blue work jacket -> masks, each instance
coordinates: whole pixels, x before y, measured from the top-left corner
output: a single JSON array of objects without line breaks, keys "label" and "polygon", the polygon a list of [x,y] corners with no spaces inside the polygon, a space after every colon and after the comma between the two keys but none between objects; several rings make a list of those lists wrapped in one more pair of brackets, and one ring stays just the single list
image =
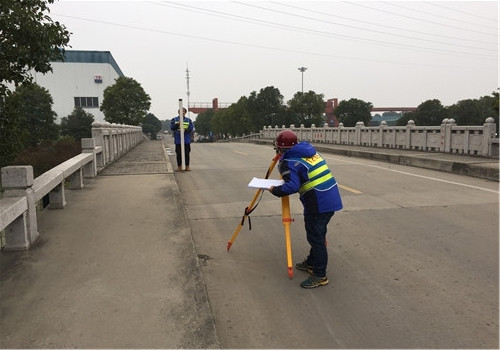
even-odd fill
[{"label": "blue work jacket", "polygon": [[304,209],[304,214],[316,214],[339,211],[343,208],[342,202],[337,183],[323,158],[317,153],[315,148],[309,142],[300,142],[292,147],[282,154],[278,166],[279,171],[285,183],[283,185],[274,187],[272,193],[279,197],[299,193]]},{"label": "blue work jacket", "polygon": [[[190,144],[192,140],[191,141],[192,135],[192,131],[194,130],[194,126],[193,123],[190,118],[184,116],[183,118],[184,134],[184,143],[186,144]],[[172,119],[170,124],[170,128],[174,133],[174,140],[175,144],[179,144],[181,143],[180,136],[180,131],[179,124],[180,118],[181,117],[177,116]]]}]

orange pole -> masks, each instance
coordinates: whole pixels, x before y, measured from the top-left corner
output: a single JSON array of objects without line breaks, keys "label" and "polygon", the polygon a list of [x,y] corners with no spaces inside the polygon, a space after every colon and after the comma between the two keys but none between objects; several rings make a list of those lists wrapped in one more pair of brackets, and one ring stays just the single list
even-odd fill
[{"label": "orange pole", "polygon": [[286,253],[287,259],[287,265],[289,278],[292,279],[293,277],[292,253],[291,243],[290,230],[290,225],[293,220],[290,213],[289,196],[283,196],[282,199],[282,220],[285,230]]},{"label": "orange pole", "polygon": [[[227,244],[227,251],[229,251],[236,238],[244,224],[245,219],[249,216],[249,212],[253,207],[259,196],[263,190],[264,189],[258,189],[255,194],[252,200],[247,208],[245,208],[245,212],[243,217],[240,223],[233,234],[230,240]],[[268,169],[267,173],[265,177],[267,179],[270,175],[271,174],[274,167],[279,159],[280,155],[276,154],[271,163]]]}]

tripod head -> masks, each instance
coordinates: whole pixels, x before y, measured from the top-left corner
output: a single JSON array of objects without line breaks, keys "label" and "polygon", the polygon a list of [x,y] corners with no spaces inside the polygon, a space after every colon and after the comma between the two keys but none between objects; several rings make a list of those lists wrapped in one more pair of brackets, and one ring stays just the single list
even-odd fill
[{"label": "tripod head", "polygon": [[285,150],[278,148],[274,148],[275,152],[276,152],[274,158],[273,156],[273,160],[274,162],[278,161],[281,156],[284,152]]}]

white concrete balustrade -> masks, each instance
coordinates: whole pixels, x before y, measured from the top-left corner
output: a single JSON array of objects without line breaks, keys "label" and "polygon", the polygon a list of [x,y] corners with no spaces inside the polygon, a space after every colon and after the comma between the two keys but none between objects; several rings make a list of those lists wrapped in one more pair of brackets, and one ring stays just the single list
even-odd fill
[{"label": "white concrete balustrade", "polygon": [[[496,137],[496,125],[493,118],[487,118],[482,126],[458,126],[453,119],[444,119],[440,126],[417,126],[411,119],[406,126],[387,126],[384,121],[380,126],[366,127],[363,122],[358,122],[355,127],[345,127],[341,124],[337,127],[330,127],[326,124],[322,127],[305,128],[302,124],[299,128],[292,124],[288,129],[293,130],[300,141],[321,142],[335,144],[380,147],[461,154],[490,157],[498,157],[498,137]],[[266,139],[275,139],[278,133],[287,127],[264,127],[259,136]]]},{"label": "white concrete balustrade", "polygon": [[[82,179],[95,177],[99,171],[123,155],[145,139],[141,127],[104,123],[92,123],[92,138],[82,139],[82,153],[66,161],[34,179],[32,166],[8,166],[1,169],[1,182],[4,192],[0,202],[0,231],[5,230],[5,243],[4,250],[24,250],[29,248],[39,236],[37,225],[37,204],[44,196],[49,195],[49,209],[62,209],[66,204],[65,191],[67,186],[70,189],[81,189],[85,186]],[[302,125],[298,128],[292,125],[288,128],[296,132],[299,140],[347,145],[355,145],[462,154],[489,157],[498,157],[498,139],[496,135],[496,125],[492,118],[487,118],[483,126],[458,126],[453,119],[445,119],[440,126],[416,126],[412,120],[405,126],[388,126],[383,122],[379,127],[366,127],[361,121],[354,127],[330,127],[326,126],[306,128]],[[273,140],[286,126],[265,127],[259,134],[250,136]]]},{"label": "white concrete balustrade", "polygon": [[37,225],[37,205],[40,200],[47,195],[49,196],[49,209],[62,209],[66,204],[65,194],[66,186],[70,189],[82,189],[84,185],[83,179],[95,177],[99,171],[123,155],[145,139],[141,127],[104,123],[92,123],[92,138],[82,138],[82,153],[62,163],[34,179],[32,166],[8,166],[1,169],[1,183],[4,191],[3,196],[0,200],[0,231],[5,230],[5,243],[4,250],[24,250],[29,248],[39,236]]}]

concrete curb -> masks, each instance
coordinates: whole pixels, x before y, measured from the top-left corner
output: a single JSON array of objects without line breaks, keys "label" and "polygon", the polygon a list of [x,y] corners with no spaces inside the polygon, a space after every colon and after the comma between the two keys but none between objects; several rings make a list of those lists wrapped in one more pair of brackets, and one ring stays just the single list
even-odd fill
[{"label": "concrete curb", "polygon": [[[379,149],[368,147],[364,150],[360,150],[361,146],[350,146],[344,145],[340,147],[333,144],[329,145],[315,143],[314,145],[318,152],[336,154],[351,157],[372,159],[397,164],[423,168],[456,174],[480,178],[489,180],[499,182],[499,165],[497,159],[468,156],[454,155],[439,153],[420,152],[415,155],[415,151]],[[273,145],[272,140],[246,140],[245,142],[268,145]],[[457,157],[454,160],[446,159],[447,158]],[[410,154],[405,154],[405,152],[413,152]]]},{"label": "concrete curb", "polygon": [[[205,280],[196,248],[184,203],[181,196],[179,196],[177,202],[179,209],[183,213],[182,224],[189,230],[189,234],[191,241],[192,248],[196,257],[194,264],[189,267],[193,278],[194,300],[200,321],[205,322],[198,326],[197,330],[193,336],[198,341],[191,343],[187,342],[188,345],[195,347],[200,346],[200,340],[203,348],[212,348],[221,349],[221,346],[212,308],[209,300],[207,288]],[[164,139],[162,143],[163,152],[167,166],[168,174],[175,175],[167,150],[167,143]],[[180,190],[176,181],[174,181],[175,192],[180,194]]]}]

